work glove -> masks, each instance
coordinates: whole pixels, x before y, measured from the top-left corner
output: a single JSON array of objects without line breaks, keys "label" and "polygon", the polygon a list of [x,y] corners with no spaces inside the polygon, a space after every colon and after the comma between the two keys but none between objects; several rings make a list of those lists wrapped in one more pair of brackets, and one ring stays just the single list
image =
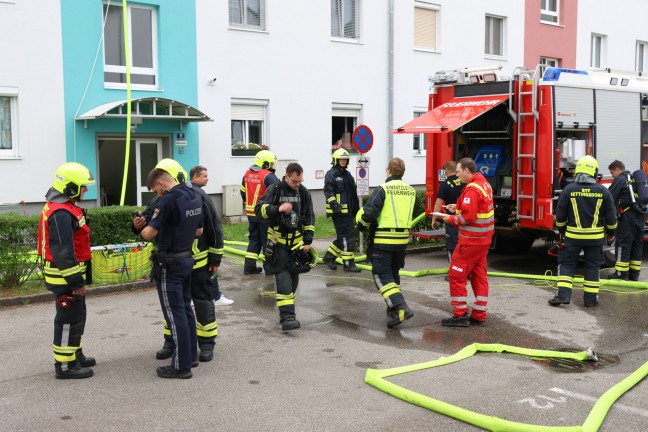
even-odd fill
[{"label": "work glove", "polygon": [[330,204],[332,211],[334,215],[338,215],[342,214],[342,207],[339,203],[335,201]]}]

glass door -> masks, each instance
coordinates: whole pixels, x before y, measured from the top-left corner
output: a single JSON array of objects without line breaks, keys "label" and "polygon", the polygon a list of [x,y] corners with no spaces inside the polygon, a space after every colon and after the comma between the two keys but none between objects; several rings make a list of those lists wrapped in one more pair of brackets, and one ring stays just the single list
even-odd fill
[{"label": "glass door", "polygon": [[135,139],[136,149],[136,167],[137,189],[137,205],[140,206],[147,204],[155,195],[154,193],[149,191],[147,185],[147,178],[150,171],[157,165],[158,161],[162,159],[162,140],[153,138],[151,139]]}]

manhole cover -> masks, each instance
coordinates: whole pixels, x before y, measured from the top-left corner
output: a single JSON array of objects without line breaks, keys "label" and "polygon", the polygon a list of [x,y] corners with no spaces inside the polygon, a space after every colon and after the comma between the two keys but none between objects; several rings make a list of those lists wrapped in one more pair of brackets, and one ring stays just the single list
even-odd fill
[{"label": "manhole cover", "polygon": [[[531,357],[531,359],[541,365],[555,370],[560,372],[569,373],[579,373],[586,372],[602,368],[620,362],[620,357],[613,355],[609,355],[597,353],[598,361],[590,361],[588,360],[582,361],[570,359],[556,358],[539,358]],[[583,349],[563,348],[555,349],[553,351],[566,352],[579,352]]]}]

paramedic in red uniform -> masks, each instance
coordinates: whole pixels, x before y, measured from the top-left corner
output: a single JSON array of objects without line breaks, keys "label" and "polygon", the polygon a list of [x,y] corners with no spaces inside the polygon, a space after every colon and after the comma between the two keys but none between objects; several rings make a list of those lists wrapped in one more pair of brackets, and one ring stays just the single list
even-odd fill
[{"label": "paramedic in red uniform", "polygon": [[[469,158],[462,158],[457,165],[457,176],[466,185],[455,205],[448,205],[447,210],[457,214],[443,217],[444,222],[458,228],[459,232],[458,244],[452,255],[449,270],[449,275],[451,302],[454,312],[453,317],[441,320],[443,326],[465,327],[471,325],[485,326],[487,311],[487,307],[489,288],[487,276],[487,256],[492,237],[494,233],[494,219],[493,192],[489,183],[481,173],[477,171],[475,162]],[[471,279],[471,284],[475,297],[475,302],[469,315],[467,302],[467,280],[469,275]]]},{"label": "paramedic in red uniform", "polygon": [[38,253],[44,260],[44,275],[46,288],[56,296],[56,315],[54,321],[54,334],[53,347],[55,363],[55,375],[57,379],[79,379],[91,377],[94,371],[89,367],[96,365],[95,359],[84,355],[82,349],[82,339],[86,322],[85,285],[91,283],[91,256],[89,228],[85,216],[84,210],[75,204],[80,201],[87,190],[87,185],[94,184],[94,178],[86,167],[78,163],[70,162],[62,165],[56,170],[53,184],[46,195],[46,203],[40,216],[38,238]]}]

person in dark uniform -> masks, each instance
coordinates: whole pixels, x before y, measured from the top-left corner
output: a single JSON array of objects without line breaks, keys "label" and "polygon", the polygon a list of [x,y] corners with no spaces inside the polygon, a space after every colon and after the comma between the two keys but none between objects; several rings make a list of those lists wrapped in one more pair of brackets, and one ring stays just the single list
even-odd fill
[{"label": "person in dark uniform", "polygon": [[255,209],[256,217],[269,221],[268,242],[265,255],[270,272],[274,274],[277,293],[277,302],[282,330],[287,331],[300,328],[300,322],[296,319],[295,308],[295,296],[299,281],[299,274],[289,271],[289,265],[293,254],[302,251],[309,254],[313,238],[315,220],[310,192],[302,185],[303,177],[303,168],[297,163],[289,163],[284,178],[279,182],[272,184],[257,203]]},{"label": "person in dark uniform", "polygon": [[[446,179],[440,185],[434,207],[433,211],[439,213],[446,205],[455,204],[461,193],[465,185],[456,174],[457,163],[453,161],[449,161],[444,164],[444,168]],[[445,245],[449,263],[458,241],[458,228],[450,224],[445,224]],[[432,221],[432,228],[437,229],[436,224],[437,216],[433,214]],[[455,213],[446,210],[446,213],[451,215]],[[445,280],[449,281],[449,276],[445,275]]]},{"label": "person in dark uniform", "polygon": [[[629,171],[626,170],[623,162],[615,160],[608,167],[614,179],[608,190],[617,206],[618,226],[616,233],[616,257],[615,270],[607,279],[616,279],[638,281],[641,269],[643,250],[643,241],[645,221],[645,214],[636,202],[638,198],[637,192],[634,188],[634,182]],[[633,186],[634,200],[631,196],[629,185]]]},{"label": "person in dark uniform", "polygon": [[171,365],[157,368],[157,375],[164,378],[192,378],[191,368],[198,365],[196,321],[191,305],[191,274],[194,262],[192,255],[192,247],[195,238],[201,236],[203,229],[203,204],[199,194],[185,184],[179,184],[165,169],[155,168],[148,174],[147,185],[160,199],[149,224],[140,231],[143,239],[150,240],[157,237],[158,251],[153,258],[156,275],[155,279],[163,313],[174,343]]},{"label": "person in dark uniform", "polygon": [[85,300],[86,285],[91,283],[91,264],[90,231],[85,215],[85,211],[76,205],[87,190],[87,185],[94,184],[94,178],[86,167],[78,163],[70,162],[62,165],[56,170],[53,184],[46,194],[46,202],[40,217],[38,235],[38,254],[44,261],[43,271],[46,288],[56,296],[53,345],[55,364],[55,378],[60,379],[81,379],[93,376],[92,366],[96,364],[94,357],[85,357],[82,348],[82,340],[87,316]]},{"label": "person in dark uniform", "polygon": [[574,182],[567,185],[561,194],[556,207],[555,223],[564,241],[564,247],[558,253],[558,261],[557,294],[547,302],[553,307],[570,303],[574,278],[581,250],[584,254],[584,306],[589,307],[598,306],[599,270],[604,261],[603,248],[607,232],[607,239],[610,243],[614,238],[617,225],[615,205],[611,195],[606,187],[597,183],[598,163],[592,156],[587,155],[579,159],[576,166]]},{"label": "person in dark uniform", "polygon": [[[244,270],[244,275],[249,275],[261,273],[262,268],[256,266],[256,262],[259,257],[259,253],[264,250],[267,238],[268,228],[268,224],[266,220],[259,218],[255,215],[255,207],[259,199],[262,197],[269,186],[280,181],[275,174],[274,164],[277,160],[275,154],[268,150],[260,150],[255,156],[254,163],[246,172],[243,177],[240,191],[242,199],[244,203],[249,225],[249,234],[248,245],[245,257]],[[268,263],[264,261],[263,268],[267,276],[269,273],[269,268]]]},{"label": "person in dark uniform", "polygon": [[334,224],[337,238],[332,242],[323,258],[323,260],[332,271],[338,269],[335,261],[338,256],[342,259],[345,271],[352,272],[361,272],[360,268],[356,266],[354,258],[355,245],[354,218],[359,209],[359,202],[357,194],[357,188],[354,178],[348,171],[350,156],[346,150],[341,148],[333,152],[332,167],[326,174],[324,182],[324,192],[326,200],[326,215],[331,218]]},{"label": "person in dark uniform", "polygon": [[374,190],[362,208],[355,217],[360,231],[369,231],[369,246],[367,256],[372,262],[372,274],[377,288],[383,297],[387,305],[387,312],[391,319],[387,323],[388,328],[393,328],[414,315],[412,311],[408,306],[401,291],[399,270],[405,266],[405,252],[409,239],[410,226],[416,198],[415,189],[403,182],[402,177],[405,172],[405,165],[403,159],[395,158],[389,162],[386,172],[387,176],[386,182]]}]

